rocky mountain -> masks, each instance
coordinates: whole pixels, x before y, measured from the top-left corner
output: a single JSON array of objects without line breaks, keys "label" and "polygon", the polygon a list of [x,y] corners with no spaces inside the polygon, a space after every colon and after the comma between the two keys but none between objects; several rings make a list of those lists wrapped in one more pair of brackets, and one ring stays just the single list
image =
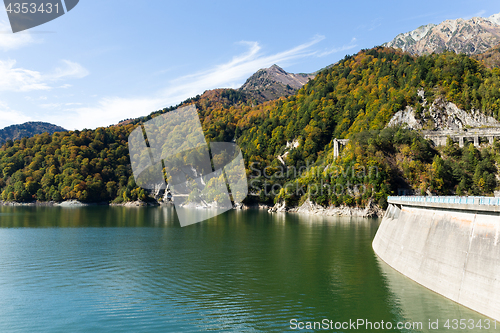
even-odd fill
[{"label": "rocky mountain", "polygon": [[254,98],[259,102],[273,100],[283,96],[293,95],[298,90],[311,79],[315,78],[313,74],[295,74],[287,72],[277,65],[274,65],[268,68],[261,69],[251,76],[239,90],[239,91],[247,94]]},{"label": "rocky mountain", "polygon": [[445,51],[453,51],[457,53],[464,53],[468,55],[476,55],[484,52],[500,43],[500,13],[486,18],[475,17],[469,20],[465,20],[460,18],[455,20],[447,20],[437,25],[433,24],[424,25],[412,31],[400,34],[392,41],[384,44],[383,46],[397,48],[401,49],[415,55],[438,53]]},{"label": "rocky mountain", "polygon": [[13,125],[0,129],[0,145],[8,140],[13,140],[20,139],[24,137],[31,137],[37,134],[41,134],[47,132],[51,134],[55,132],[63,132],[67,131],[67,130],[59,126],[44,122],[27,122],[23,124]]}]

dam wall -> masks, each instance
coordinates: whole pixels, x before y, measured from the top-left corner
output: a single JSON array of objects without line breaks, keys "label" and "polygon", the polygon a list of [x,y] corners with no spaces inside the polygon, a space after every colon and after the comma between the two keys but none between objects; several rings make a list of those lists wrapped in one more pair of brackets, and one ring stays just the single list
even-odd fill
[{"label": "dam wall", "polygon": [[390,266],[409,278],[435,292],[471,309],[500,322],[500,199],[496,198],[410,197],[388,197],[389,206],[373,241],[373,248],[376,254]]}]

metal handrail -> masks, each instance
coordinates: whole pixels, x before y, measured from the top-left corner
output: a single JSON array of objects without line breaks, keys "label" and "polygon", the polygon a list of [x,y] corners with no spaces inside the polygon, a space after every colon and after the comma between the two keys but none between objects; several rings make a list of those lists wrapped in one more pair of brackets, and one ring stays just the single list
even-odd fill
[{"label": "metal handrail", "polygon": [[452,204],[481,205],[496,206],[500,206],[500,197],[489,197],[469,196],[465,197],[457,196],[389,196],[387,199],[393,201],[406,202],[439,203]]}]

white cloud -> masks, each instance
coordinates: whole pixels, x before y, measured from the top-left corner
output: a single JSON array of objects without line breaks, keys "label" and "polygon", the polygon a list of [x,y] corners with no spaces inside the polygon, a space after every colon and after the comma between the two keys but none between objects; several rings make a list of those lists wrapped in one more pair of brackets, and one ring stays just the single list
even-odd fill
[{"label": "white cloud", "polygon": [[474,15],[477,17],[482,17],[486,12],[486,10],[482,10],[480,11]]},{"label": "white cloud", "polygon": [[278,63],[282,66],[286,66],[289,61],[296,59],[314,55],[316,52],[310,50],[310,47],[324,39],[324,36],[316,36],[312,41],[300,45],[288,50],[272,55],[266,56],[260,54],[261,46],[256,42],[240,42],[249,47],[248,52],[235,57],[227,63],[220,65],[208,70],[179,78],[171,82],[171,83],[164,92],[167,97],[174,97],[180,95],[186,98],[194,96],[207,89],[227,87],[235,87],[250,75],[258,70]]},{"label": "white cloud", "polygon": [[[52,71],[46,74],[37,71],[16,67],[16,60],[0,60],[0,92],[13,92],[46,91],[54,88],[52,85],[57,82],[67,79],[81,78],[89,74],[84,67],[77,63],[66,60],[61,60],[61,65]],[[10,109],[7,104],[0,101],[0,128],[10,125],[23,123],[34,119],[20,112]],[[80,104],[74,103],[59,104],[49,103],[41,107],[52,109],[54,108],[74,106]],[[30,96],[25,96],[24,99],[32,101],[35,99]],[[47,96],[40,96],[38,100],[47,100]],[[53,119],[54,123],[58,123],[58,119]],[[66,83],[61,87],[67,87]]]},{"label": "white cloud", "polygon": [[64,79],[81,78],[89,74],[89,73],[84,67],[77,63],[66,60],[62,60],[62,66],[55,69],[52,73],[42,74],[41,72],[22,68],[15,68],[16,62],[15,60],[0,60],[0,91],[11,91],[24,92],[38,90],[49,90],[53,88],[50,84]]},{"label": "white cloud", "polygon": [[89,75],[89,71],[79,64],[68,60],[61,60],[63,66],[55,69],[54,73],[47,75],[47,79],[58,80],[68,78],[82,78]]},{"label": "white cloud", "polygon": [[284,66],[294,60],[305,57],[312,56],[317,53],[310,48],[325,38],[321,36],[317,36],[309,42],[297,46],[288,50],[271,55],[265,55],[261,53],[261,46],[256,42],[240,42],[248,47],[248,51],[240,55],[234,57],[228,62],[200,72],[174,79],[162,90],[149,96],[125,98],[121,97],[107,97],[100,100],[97,105],[64,110],[66,115],[57,117],[57,124],[69,129],[92,128],[114,124],[123,119],[145,116],[152,112],[178,103],[202,93],[207,89],[237,87],[243,83],[246,78],[261,68],[268,67],[276,63]]},{"label": "white cloud", "polygon": [[486,14],[486,10],[483,9],[474,14],[470,15],[468,15],[461,18],[465,20],[466,20],[466,21],[471,19],[475,17],[485,17],[482,15]]},{"label": "white cloud", "polygon": [[29,121],[33,120],[32,118],[17,111],[10,109],[5,103],[0,101],[0,129],[13,124],[20,124]]},{"label": "white cloud", "polygon": [[47,109],[56,109],[61,107],[65,104],[61,103],[47,103],[46,104],[42,104],[38,105],[42,108]]},{"label": "white cloud", "polygon": [[318,57],[323,57],[331,54],[349,50],[354,48],[357,47],[357,44],[355,44],[357,40],[356,38],[352,38],[352,39],[349,44],[334,48],[317,54]]},{"label": "white cloud", "polygon": [[46,96],[33,97],[31,96],[24,96],[24,99],[28,101],[46,100],[49,98]]},{"label": "white cloud", "polygon": [[20,91],[22,92],[34,90],[46,90],[51,88],[44,81],[40,72],[19,68],[15,68],[16,60],[8,60],[6,61],[0,60],[0,91]]},{"label": "white cloud", "polygon": [[74,106],[79,106],[83,104],[81,103],[45,103],[47,104],[42,104],[38,105],[42,108],[47,109],[60,109],[61,107]]},{"label": "white cloud", "polygon": [[166,106],[164,101],[159,98],[130,98],[111,97],[104,98],[98,102],[96,106],[86,107],[81,107],[70,109],[65,109],[63,114],[55,116],[49,116],[45,118],[49,121],[68,129],[72,129],[95,128],[101,126],[107,126],[118,122],[125,119],[145,116],[154,111]]},{"label": "white cloud", "polygon": [[28,31],[14,34],[11,29],[10,25],[4,21],[0,21],[0,49],[4,51],[12,50],[13,49],[17,49],[26,45],[36,42],[32,36]]},{"label": "white cloud", "polygon": [[483,17],[483,16],[486,12],[486,10],[480,10],[480,11],[472,15],[466,16],[463,18],[466,20],[473,19],[471,18],[478,17]]}]

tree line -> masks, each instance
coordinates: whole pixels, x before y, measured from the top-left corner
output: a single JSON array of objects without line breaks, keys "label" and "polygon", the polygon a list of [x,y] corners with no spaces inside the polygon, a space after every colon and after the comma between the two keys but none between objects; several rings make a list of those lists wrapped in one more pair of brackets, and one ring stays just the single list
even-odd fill
[{"label": "tree line", "polygon": [[[398,129],[385,129],[387,123],[396,112],[410,105],[424,113],[435,98],[443,98],[468,111],[475,109],[500,120],[500,70],[487,68],[479,61],[462,54],[446,53],[414,57],[401,51],[379,47],[348,56],[335,65],[322,71],[294,95],[260,104],[245,94],[231,89],[213,90],[185,101],[180,105],[196,104],[207,141],[237,142],[243,152],[248,174],[254,181],[250,199],[270,203],[282,200],[297,204],[307,197],[323,205],[363,205],[371,199],[383,204],[386,197],[402,187],[412,189],[418,193],[454,194],[491,194],[496,187],[498,146],[478,150],[472,146],[461,148],[450,142],[443,148],[434,147],[415,132]],[[133,129],[152,118],[176,108],[172,107],[157,111],[148,116],[123,122],[117,125],[99,129],[44,134],[7,142],[0,147],[0,197],[6,201],[57,201],[75,199],[84,202],[147,200],[150,194],[136,185],[131,170],[127,139]],[[332,194],[315,194],[305,185],[318,184],[326,188],[338,185],[346,187],[347,183],[365,186],[362,193],[358,189]],[[333,159],[333,138],[351,138],[341,158]],[[301,194],[271,191],[273,185],[291,184],[297,184]],[[366,173],[362,177],[347,175],[345,170],[363,168],[377,167],[377,174]],[[304,174],[277,175],[281,169],[308,169]],[[276,172],[265,179],[261,176],[265,168],[268,174],[274,167]],[[418,90],[424,90],[428,103],[424,105]],[[299,143],[297,147],[290,147],[291,142]]]}]

